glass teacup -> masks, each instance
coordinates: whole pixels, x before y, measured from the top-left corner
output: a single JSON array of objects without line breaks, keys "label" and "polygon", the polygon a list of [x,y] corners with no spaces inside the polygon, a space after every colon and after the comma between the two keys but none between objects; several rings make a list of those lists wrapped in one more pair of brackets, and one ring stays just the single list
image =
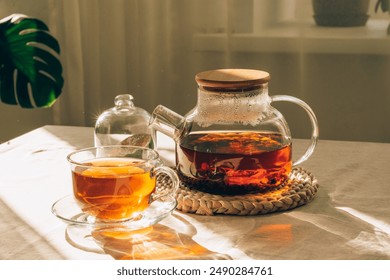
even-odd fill
[{"label": "glass teacup", "polygon": [[[106,222],[118,222],[136,219],[142,211],[146,210],[153,201],[160,199],[165,196],[171,195],[173,196],[177,189],[179,180],[175,172],[171,168],[164,166],[157,152],[152,149],[133,146],[102,146],[83,149],[70,153],[67,158],[71,166],[73,187],[73,194],[78,205],[83,212],[94,217],[99,221]],[[164,174],[170,177],[171,181],[171,188],[156,188],[157,175]]]}]

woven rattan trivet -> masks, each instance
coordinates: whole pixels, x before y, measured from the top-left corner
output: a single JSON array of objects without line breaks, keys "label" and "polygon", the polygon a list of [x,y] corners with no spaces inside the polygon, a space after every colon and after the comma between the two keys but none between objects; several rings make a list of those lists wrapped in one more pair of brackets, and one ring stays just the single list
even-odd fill
[{"label": "woven rattan trivet", "polygon": [[265,193],[230,196],[226,196],[210,194],[188,188],[182,182],[176,196],[178,203],[177,209],[187,213],[193,213],[201,215],[213,215],[217,214],[234,215],[258,215],[281,211],[285,211],[306,204],[314,199],[319,186],[315,177],[309,172],[302,168],[293,168],[289,182],[275,190]]}]

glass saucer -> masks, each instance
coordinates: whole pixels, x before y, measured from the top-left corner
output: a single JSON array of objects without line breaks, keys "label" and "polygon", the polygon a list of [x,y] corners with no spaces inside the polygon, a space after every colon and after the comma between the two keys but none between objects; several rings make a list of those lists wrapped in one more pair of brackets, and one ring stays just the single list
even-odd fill
[{"label": "glass saucer", "polygon": [[151,203],[145,211],[139,213],[136,219],[131,219],[123,221],[112,221],[114,222],[99,221],[94,217],[82,212],[74,199],[73,195],[68,195],[56,201],[52,206],[51,212],[62,221],[71,225],[88,226],[96,228],[102,228],[117,227],[129,229],[140,229],[154,225],[171,214],[171,212],[177,207],[177,202],[175,198],[171,196],[165,196]]}]

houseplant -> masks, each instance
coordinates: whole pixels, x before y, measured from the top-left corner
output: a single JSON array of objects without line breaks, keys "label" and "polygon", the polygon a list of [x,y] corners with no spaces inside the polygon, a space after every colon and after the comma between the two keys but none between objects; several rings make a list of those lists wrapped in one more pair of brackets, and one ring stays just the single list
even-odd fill
[{"label": "houseplant", "polygon": [[[390,15],[390,0],[378,0],[375,6],[375,12],[377,12],[379,8],[384,12],[388,12]],[[387,29],[387,34],[390,35],[390,23]]]},{"label": "houseplant", "polygon": [[59,58],[60,48],[59,44],[55,37],[50,33],[46,24],[41,20],[18,14],[14,14],[0,20],[0,101],[7,104],[18,105],[25,108],[50,107],[60,95],[63,87],[64,81],[62,75],[62,65]]},{"label": "houseplant", "polygon": [[375,6],[375,12],[377,12],[379,8],[380,7],[383,12],[389,11],[390,13],[389,5],[390,7],[390,1],[388,0],[378,0]]},{"label": "houseplant", "polygon": [[341,27],[364,26],[368,20],[368,16],[369,0],[312,0],[312,5],[314,13],[314,19],[317,25],[322,26]]}]

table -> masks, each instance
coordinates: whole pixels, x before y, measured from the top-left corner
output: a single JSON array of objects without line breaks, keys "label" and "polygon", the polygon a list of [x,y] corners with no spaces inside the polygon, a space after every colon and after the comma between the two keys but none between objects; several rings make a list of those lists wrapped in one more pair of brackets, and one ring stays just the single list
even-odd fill
[{"label": "table", "polygon": [[[117,240],[106,239],[103,247],[90,240],[85,244],[78,244],[69,235],[69,226],[55,217],[50,210],[54,201],[71,193],[71,179],[66,155],[73,150],[93,145],[93,129],[89,127],[44,126],[0,145],[0,259],[23,260],[38,259],[121,259],[143,258],[162,259],[166,258],[181,259],[267,259],[271,260],[308,259],[366,259],[390,259],[390,144],[334,141],[320,140],[313,157],[301,165],[317,177],[320,187],[315,199],[308,204],[290,211],[256,216],[204,216],[185,213],[175,210],[171,216],[160,222],[144,240],[136,245],[129,243],[125,236]],[[174,164],[174,149],[171,140],[159,135],[159,152],[167,165]],[[294,152],[299,153],[308,142],[303,140],[293,140]]]}]

